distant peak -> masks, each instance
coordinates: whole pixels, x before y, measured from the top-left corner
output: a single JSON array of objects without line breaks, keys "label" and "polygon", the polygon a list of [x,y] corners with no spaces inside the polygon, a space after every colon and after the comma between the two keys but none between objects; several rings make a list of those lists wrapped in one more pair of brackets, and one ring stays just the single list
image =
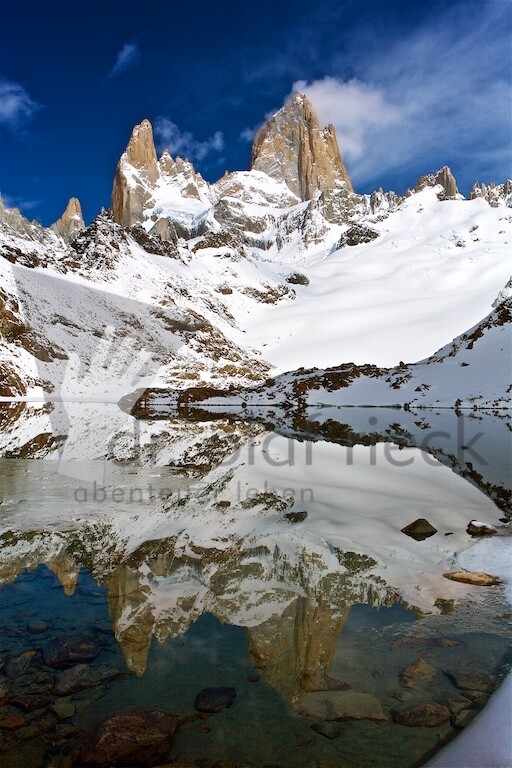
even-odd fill
[{"label": "distant peak", "polygon": [[428,174],[420,177],[415,187],[416,192],[420,191],[426,187],[431,187],[439,185],[443,188],[440,199],[454,199],[460,194],[457,185],[456,180],[449,166],[444,165],[436,174]]},{"label": "distant peak", "polygon": [[69,243],[75,238],[77,234],[85,228],[80,201],[75,197],[71,197],[68,202],[65,210],[61,216],[51,227],[58,235],[62,237],[65,242]]}]

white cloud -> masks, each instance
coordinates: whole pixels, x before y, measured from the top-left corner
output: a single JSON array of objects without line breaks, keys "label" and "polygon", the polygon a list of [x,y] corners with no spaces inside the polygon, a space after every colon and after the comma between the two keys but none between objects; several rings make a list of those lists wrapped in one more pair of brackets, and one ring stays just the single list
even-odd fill
[{"label": "white cloud", "polygon": [[108,74],[106,78],[113,78],[123,73],[140,61],[140,51],[137,43],[126,43],[118,54],[114,65]]},{"label": "white cloud", "polygon": [[21,85],[5,78],[0,78],[0,124],[12,131],[18,130],[24,127],[43,106],[32,100],[25,88]]},{"label": "white cloud", "polygon": [[198,141],[190,131],[181,131],[178,126],[168,118],[162,116],[157,118],[155,125],[155,134],[159,140],[157,142],[159,153],[166,147],[172,156],[179,155],[187,158],[190,160],[200,161],[204,159],[209,155],[213,153],[222,151],[225,145],[222,132],[217,131],[210,137],[203,141]]},{"label": "white cloud", "polygon": [[321,124],[332,123],[335,127],[339,143],[347,160],[358,160],[364,153],[373,130],[398,123],[400,119],[400,110],[387,100],[383,90],[355,79],[345,82],[329,76],[309,83],[303,80],[293,83],[293,91],[306,94],[312,102]]}]

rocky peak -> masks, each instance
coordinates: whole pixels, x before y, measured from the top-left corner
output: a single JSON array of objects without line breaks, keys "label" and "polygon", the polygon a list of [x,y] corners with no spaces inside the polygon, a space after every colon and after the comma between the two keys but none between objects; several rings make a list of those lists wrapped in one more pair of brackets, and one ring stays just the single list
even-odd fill
[{"label": "rocky peak", "polygon": [[51,229],[57,233],[66,243],[70,243],[85,226],[80,203],[78,199],[73,197],[69,201],[65,210],[61,217],[55,223],[51,225]]},{"label": "rocky peak", "polygon": [[196,171],[193,164],[189,161],[178,156],[174,160],[166,147],[163,152],[158,164],[160,175],[163,180],[172,180],[179,181],[181,195],[185,197],[194,197],[199,200],[208,195],[208,184],[203,178],[200,173]]},{"label": "rocky peak", "polygon": [[295,93],[280,110],[267,120],[256,135],[253,144],[251,158],[251,170],[261,171],[278,180],[285,182],[295,195],[303,200],[311,199],[316,191],[322,191],[337,188],[343,182],[352,192],[352,184],[342,160],[337,141],[334,127],[330,124],[321,130],[311,103],[304,94]]},{"label": "rocky peak", "polygon": [[144,171],[148,179],[151,183],[155,183],[158,177],[157,159],[157,155],[154,142],[152,125],[148,119],[144,119],[140,124],[135,126],[133,130],[125,152],[123,156],[126,162],[135,168]]},{"label": "rocky peak", "polygon": [[115,175],[112,194],[112,208],[114,221],[124,227],[130,227],[137,223],[141,223],[144,218],[144,207],[151,198],[151,189],[159,178],[159,170],[151,123],[146,119],[139,124],[135,126],[133,130],[127,146],[118,163]]},{"label": "rocky peak", "polygon": [[415,192],[419,192],[426,187],[431,187],[439,185],[443,186],[443,191],[438,196],[440,200],[455,199],[459,196],[459,192],[455,178],[451,170],[448,166],[444,166],[435,174],[428,174],[420,177],[415,187]]}]

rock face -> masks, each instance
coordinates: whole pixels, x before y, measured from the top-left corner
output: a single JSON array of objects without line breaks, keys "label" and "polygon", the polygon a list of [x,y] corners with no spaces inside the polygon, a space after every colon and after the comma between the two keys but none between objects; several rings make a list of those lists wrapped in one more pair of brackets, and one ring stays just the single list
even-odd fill
[{"label": "rock face", "polygon": [[77,198],[71,197],[65,210],[61,217],[51,226],[51,229],[61,236],[66,243],[70,243],[85,226],[80,203]]},{"label": "rock face", "polygon": [[294,194],[302,200],[311,199],[316,191],[322,191],[337,188],[343,181],[351,192],[352,185],[339,151],[334,127],[330,124],[321,130],[310,101],[303,94],[294,94],[287,103],[260,128],[254,139],[251,158],[251,170],[259,170],[280,181],[284,181]]}]

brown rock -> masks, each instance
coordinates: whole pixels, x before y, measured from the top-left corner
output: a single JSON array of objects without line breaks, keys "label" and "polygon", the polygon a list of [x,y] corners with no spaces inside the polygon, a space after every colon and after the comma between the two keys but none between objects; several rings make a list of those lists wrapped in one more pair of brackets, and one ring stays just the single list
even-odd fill
[{"label": "brown rock", "polygon": [[380,722],[388,719],[384,713],[380,703],[376,697],[368,693],[363,693],[350,690],[345,691],[314,692],[305,694],[302,699],[301,706],[301,714],[321,720],[370,720]]},{"label": "brown rock", "polygon": [[443,574],[444,577],[450,580],[462,583],[465,583],[477,586],[492,586],[501,584],[502,582],[500,578],[481,572],[458,571]]},{"label": "brown rock", "polygon": [[418,541],[421,541],[434,535],[438,531],[425,519],[421,518],[408,525],[401,529],[402,532]]},{"label": "brown rock", "polygon": [[173,737],[179,721],[173,714],[145,709],[139,709],[109,718],[81,739],[74,752],[74,764],[99,768],[108,768],[112,766],[136,766],[142,768],[154,766],[164,762],[168,759]]},{"label": "brown rock", "polygon": [[310,200],[316,191],[336,189],[342,181],[351,192],[352,186],[349,176],[343,163],[337,142],[334,128],[331,124],[321,130],[310,101],[306,96],[296,93],[289,99],[287,103],[260,128],[254,139],[251,157],[251,169],[261,171],[280,181],[284,181],[294,194],[302,200]]},{"label": "brown rock", "polygon": [[434,679],[437,674],[437,670],[422,659],[408,665],[403,671],[400,676],[400,681],[403,686],[410,688],[416,688],[418,683],[428,684]]},{"label": "brown rock", "polygon": [[497,530],[494,526],[485,524],[472,520],[468,525],[466,530],[468,534],[475,537],[480,536],[484,536],[493,535],[497,534]]},{"label": "brown rock", "polygon": [[434,702],[430,702],[425,704],[402,710],[392,712],[393,720],[397,723],[405,725],[409,727],[436,727],[446,722],[450,719],[450,710],[444,706]]}]

